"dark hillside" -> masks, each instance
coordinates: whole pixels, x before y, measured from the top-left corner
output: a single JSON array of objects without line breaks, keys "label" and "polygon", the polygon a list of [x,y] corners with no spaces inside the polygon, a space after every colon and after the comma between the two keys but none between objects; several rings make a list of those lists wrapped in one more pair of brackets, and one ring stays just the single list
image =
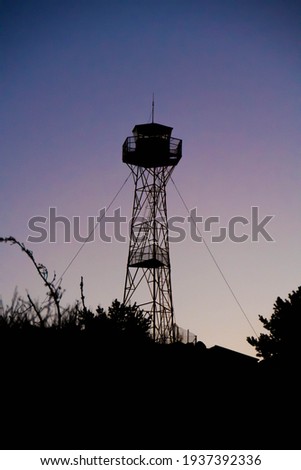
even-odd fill
[{"label": "dark hillside", "polygon": [[2,448],[37,449],[122,449],[230,449],[295,448],[297,439],[290,426],[292,414],[296,416],[299,399],[293,385],[292,375],[262,365],[246,356],[218,347],[208,349],[189,344],[160,345],[149,342],[134,344],[125,340],[117,342],[98,341],[95,335],[86,332],[48,329],[30,329],[26,331],[10,331],[1,337],[1,401],[2,405],[1,430]]}]

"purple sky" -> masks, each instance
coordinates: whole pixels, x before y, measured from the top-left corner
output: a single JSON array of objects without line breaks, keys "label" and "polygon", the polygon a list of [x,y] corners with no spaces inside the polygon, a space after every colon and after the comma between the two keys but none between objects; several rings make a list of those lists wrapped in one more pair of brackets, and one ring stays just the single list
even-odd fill
[{"label": "purple sky", "polygon": [[[220,243],[212,243],[210,238],[218,232],[204,234],[208,245],[252,324],[258,332],[263,331],[257,315],[270,316],[276,296],[284,297],[301,284],[300,129],[300,55],[301,5],[298,1],[192,0],[112,1],[92,0],[2,0],[0,4],[1,38],[1,103],[0,107],[1,143],[0,236],[14,236],[32,249],[37,259],[60,276],[80,247],[79,242],[64,243],[62,225],[58,229],[57,243],[27,243],[29,219],[34,216],[48,217],[49,207],[56,207],[58,214],[71,218],[79,215],[81,235],[87,234],[87,216],[97,216],[100,209],[108,206],[130,171],[121,161],[121,146],[135,124],[149,122],[153,91],[156,99],[155,120],[174,128],[172,136],[183,139],[183,157],[172,176],[189,208],[197,208],[198,216],[219,216],[224,227],[234,215],[250,218],[252,206],[259,206],[260,219],[268,215],[275,215],[266,228],[275,241],[269,243],[260,236],[258,242],[235,243],[228,239]],[[208,253],[203,243],[194,242],[188,235],[183,242],[171,244],[172,282],[176,320],[179,325],[192,331],[210,348],[214,343],[254,355],[245,338],[253,332]],[[64,276],[62,285],[66,290],[64,297],[66,305],[79,297],[80,275],[84,276],[86,300],[94,308],[98,303],[107,308],[114,298],[122,299],[129,243],[105,243],[96,236],[94,242],[87,243]],[[28,288],[33,297],[44,299],[45,290],[29,261],[17,248],[0,244],[0,292],[4,303],[9,303],[16,285],[24,297]],[[133,186],[131,178],[108,213],[120,206],[122,215],[131,216]],[[168,188],[168,216],[188,216],[171,182]],[[239,226],[236,233],[250,235],[250,227]]]}]

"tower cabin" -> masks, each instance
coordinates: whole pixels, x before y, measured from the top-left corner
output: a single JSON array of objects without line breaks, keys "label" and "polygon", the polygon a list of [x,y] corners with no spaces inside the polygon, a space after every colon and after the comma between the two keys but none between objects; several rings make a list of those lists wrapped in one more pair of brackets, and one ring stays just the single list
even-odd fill
[{"label": "tower cabin", "polygon": [[127,164],[148,168],[162,167],[167,166],[176,166],[182,155],[182,140],[171,137],[172,130],[173,128],[153,122],[151,123],[135,125],[132,131],[133,136],[127,137],[123,145],[123,162]]}]

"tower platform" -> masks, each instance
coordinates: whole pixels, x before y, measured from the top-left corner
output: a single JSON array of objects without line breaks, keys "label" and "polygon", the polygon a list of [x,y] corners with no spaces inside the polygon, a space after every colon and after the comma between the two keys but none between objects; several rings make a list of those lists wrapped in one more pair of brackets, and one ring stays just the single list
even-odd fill
[{"label": "tower platform", "polygon": [[144,124],[136,125],[133,130],[133,136],[127,137],[123,145],[122,154],[123,162],[129,164],[149,168],[167,166],[176,166],[182,155],[182,141],[183,140],[171,137],[172,128],[158,123],[151,123],[149,124]]}]

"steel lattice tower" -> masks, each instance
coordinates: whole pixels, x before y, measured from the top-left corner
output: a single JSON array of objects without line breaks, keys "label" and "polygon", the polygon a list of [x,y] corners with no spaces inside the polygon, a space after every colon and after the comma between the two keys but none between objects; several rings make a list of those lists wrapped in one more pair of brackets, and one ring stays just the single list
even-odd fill
[{"label": "steel lattice tower", "polygon": [[152,123],[136,125],[133,130],[133,136],[128,137],[123,144],[123,162],[128,165],[132,173],[135,187],[133,208],[130,231],[130,240],[123,302],[127,305],[136,302],[152,320],[152,335],[154,340],[162,343],[174,341],[175,337],[173,304],[172,299],[170,258],[169,251],[168,226],[166,194],[166,186],[172,172],[182,156],[182,140],[171,137],[172,128],[164,125],[152,122]]}]

